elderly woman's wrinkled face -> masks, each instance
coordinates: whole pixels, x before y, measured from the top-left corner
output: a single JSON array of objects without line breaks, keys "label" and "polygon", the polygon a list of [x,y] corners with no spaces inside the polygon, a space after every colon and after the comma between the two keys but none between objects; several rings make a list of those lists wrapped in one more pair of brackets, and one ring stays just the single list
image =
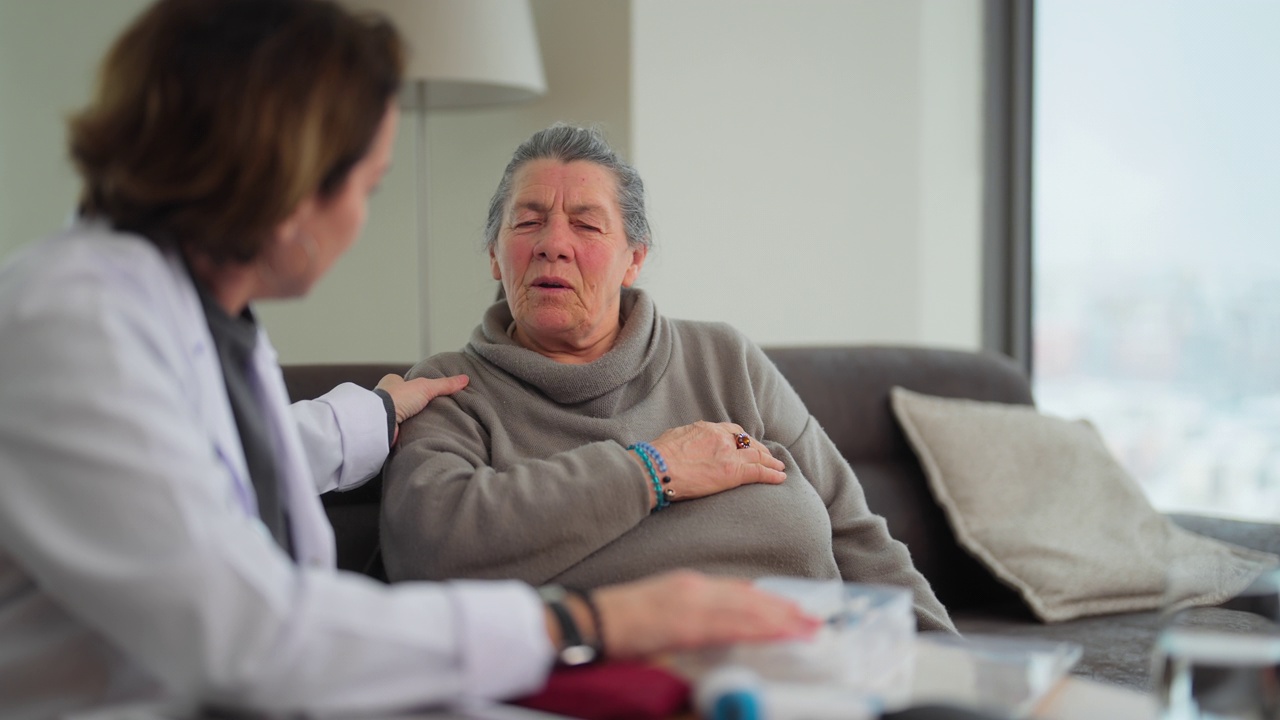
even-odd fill
[{"label": "elderly woman's wrinkled face", "polygon": [[620,326],[619,310],[621,289],[634,284],[648,249],[629,246],[617,200],[616,179],[608,169],[585,161],[566,163],[545,158],[527,164],[515,175],[512,193],[495,246],[490,252],[493,276],[503,284],[516,324],[515,339],[522,345],[563,362],[591,362],[612,348]]}]

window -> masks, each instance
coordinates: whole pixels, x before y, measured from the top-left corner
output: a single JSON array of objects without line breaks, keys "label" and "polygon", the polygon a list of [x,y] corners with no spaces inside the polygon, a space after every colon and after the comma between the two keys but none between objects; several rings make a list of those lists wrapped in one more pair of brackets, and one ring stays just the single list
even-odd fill
[{"label": "window", "polygon": [[1031,360],[1035,395],[1043,412],[1092,419],[1114,452],[1161,509],[1199,511],[1280,520],[1280,139],[1280,3],[1242,0],[1038,0],[1033,23],[1031,169]]}]

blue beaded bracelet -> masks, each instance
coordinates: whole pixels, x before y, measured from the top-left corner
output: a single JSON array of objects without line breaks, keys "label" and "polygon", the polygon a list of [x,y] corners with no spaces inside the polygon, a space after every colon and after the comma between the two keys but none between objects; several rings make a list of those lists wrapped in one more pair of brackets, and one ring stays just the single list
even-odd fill
[{"label": "blue beaded bracelet", "polygon": [[636,445],[632,445],[627,448],[636,453],[642,460],[651,480],[656,497],[655,511],[665,508],[669,503],[664,495],[661,483],[652,461],[647,453],[642,449]]},{"label": "blue beaded bracelet", "polygon": [[659,472],[665,474],[668,470],[665,460],[660,453],[651,443],[644,442],[635,443],[633,447],[637,447],[641,449],[651,457],[657,466]]},{"label": "blue beaded bracelet", "polygon": [[[661,481],[663,486],[668,486],[671,481],[668,471],[668,467],[665,460],[655,446],[647,442],[633,443],[633,447],[643,450],[658,467],[658,471],[661,475]],[[674,491],[668,487],[664,492],[666,496],[666,504],[670,504],[671,497],[674,497]]]}]

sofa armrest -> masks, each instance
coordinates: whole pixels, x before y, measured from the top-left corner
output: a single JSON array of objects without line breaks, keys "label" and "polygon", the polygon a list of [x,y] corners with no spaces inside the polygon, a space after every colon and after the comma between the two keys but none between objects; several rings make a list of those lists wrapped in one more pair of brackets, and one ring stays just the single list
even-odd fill
[{"label": "sofa armrest", "polygon": [[1173,513],[1168,516],[1178,525],[1187,530],[1244,547],[1280,555],[1280,524],[1274,523],[1237,520],[1196,514]]}]

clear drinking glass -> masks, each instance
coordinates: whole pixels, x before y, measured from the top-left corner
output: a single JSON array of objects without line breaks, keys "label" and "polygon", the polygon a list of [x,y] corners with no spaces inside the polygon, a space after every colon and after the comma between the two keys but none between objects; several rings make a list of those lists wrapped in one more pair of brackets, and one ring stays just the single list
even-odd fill
[{"label": "clear drinking glass", "polygon": [[1237,596],[1212,607],[1188,607],[1188,599],[1204,593],[1206,580],[1213,577],[1212,569],[1175,561],[1168,572],[1163,623],[1155,648],[1154,680],[1163,720],[1280,720],[1280,570],[1266,571]]}]

